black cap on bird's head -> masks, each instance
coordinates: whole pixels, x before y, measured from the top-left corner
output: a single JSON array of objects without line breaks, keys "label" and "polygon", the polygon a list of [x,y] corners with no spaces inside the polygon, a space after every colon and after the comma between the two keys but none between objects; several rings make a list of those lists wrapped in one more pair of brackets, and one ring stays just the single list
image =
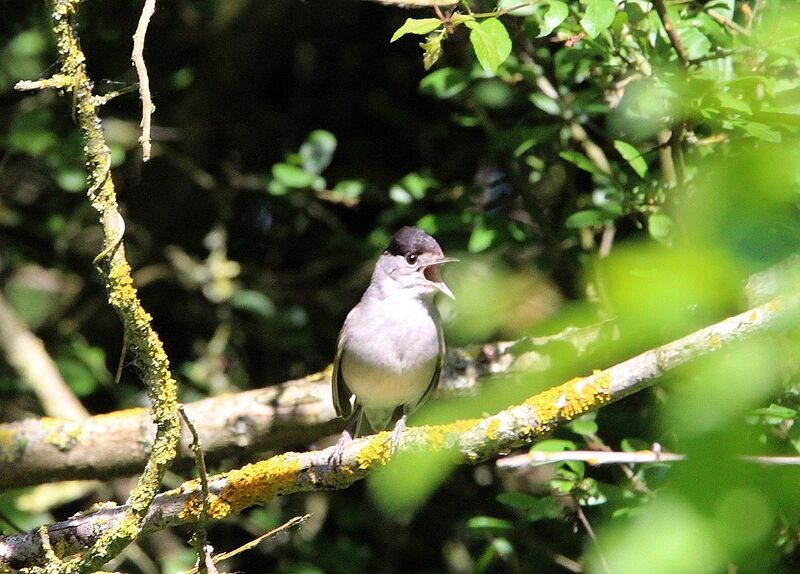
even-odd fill
[{"label": "black cap on bird's head", "polygon": [[439,265],[457,260],[450,257],[445,257],[441,248],[434,238],[422,230],[415,227],[405,226],[396,232],[392,237],[382,259],[387,258],[383,265],[379,264],[383,270],[400,283],[407,287],[415,287],[420,289],[429,296],[438,291],[454,299],[453,294],[443,281],[439,271]]},{"label": "black cap on bird's head", "polygon": [[423,253],[429,253],[434,255],[443,256],[443,252],[437,241],[431,236],[419,228],[408,226],[404,226],[393,235],[387,248],[386,252],[393,255],[400,255],[404,257],[410,254],[419,255]]}]

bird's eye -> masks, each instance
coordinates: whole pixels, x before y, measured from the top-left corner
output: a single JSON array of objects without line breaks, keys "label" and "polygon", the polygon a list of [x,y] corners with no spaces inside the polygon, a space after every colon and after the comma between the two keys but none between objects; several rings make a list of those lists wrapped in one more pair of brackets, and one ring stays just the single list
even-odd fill
[{"label": "bird's eye", "polygon": [[417,254],[412,253],[408,253],[405,258],[407,262],[409,265],[413,265],[417,262],[417,258],[418,258]]}]

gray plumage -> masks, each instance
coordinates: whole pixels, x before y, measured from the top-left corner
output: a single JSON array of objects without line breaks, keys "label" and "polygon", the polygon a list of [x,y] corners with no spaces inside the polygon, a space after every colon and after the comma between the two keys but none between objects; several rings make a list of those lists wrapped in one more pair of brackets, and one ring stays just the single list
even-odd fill
[{"label": "gray plumage", "polygon": [[388,429],[398,423],[401,431],[406,416],[427,400],[437,386],[445,356],[445,344],[439,315],[433,299],[437,291],[453,296],[440,277],[438,265],[454,260],[445,256],[433,237],[414,227],[404,227],[393,236],[388,246],[376,263],[370,284],[359,302],[348,314],[338,338],[336,355],[333,365],[333,401],[337,413],[348,421],[348,430],[358,436]]}]

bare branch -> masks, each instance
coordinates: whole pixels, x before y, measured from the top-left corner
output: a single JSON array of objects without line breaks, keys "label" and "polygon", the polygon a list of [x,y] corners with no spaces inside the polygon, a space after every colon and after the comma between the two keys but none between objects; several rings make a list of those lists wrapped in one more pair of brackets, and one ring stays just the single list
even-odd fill
[{"label": "bare branch", "polygon": [[0,293],[0,346],[9,364],[14,368],[21,378],[35,393],[46,414],[53,417],[59,417],[69,420],[81,420],[88,416],[87,412],[63,379],[55,363],[46,350],[43,341],[30,331],[3,296]]},{"label": "bare branch", "polygon": [[131,58],[136,70],[139,81],[139,92],[142,103],[142,118],[141,122],[142,134],[140,138],[144,162],[149,161],[151,154],[151,118],[154,108],[152,102],[149,84],[149,78],[143,55],[145,38],[150,19],[155,9],[156,0],[145,0],[136,31],[133,37],[133,48]]}]

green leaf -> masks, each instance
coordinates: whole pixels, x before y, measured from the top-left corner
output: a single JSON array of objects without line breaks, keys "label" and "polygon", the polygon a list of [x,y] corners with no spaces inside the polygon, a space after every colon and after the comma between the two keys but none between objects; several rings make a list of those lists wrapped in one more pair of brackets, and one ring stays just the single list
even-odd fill
[{"label": "green leaf", "polygon": [[568,229],[580,229],[604,223],[608,219],[605,214],[598,210],[582,210],[574,213],[567,218],[565,222],[565,227]]},{"label": "green leaf", "polygon": [[562,113],[559,103],[541,92],[533,92],[529,98],[532,103],[538,108],[548,114],[556,116],[560,116]]},{"label": "green leaf", "polygon": [[594,39],[601,33],[609,28],[613,22],[616,12],[616,7],[613,0],[589,0],[584,17],[580,20],[580,24],[586,32],[589,38]]},{"label": "green leaf", "polygon": [[670,238],[671,233],[674,223],[670,217],[662,213],[654,213],[649,216],[648,221],[648,231],[651,236],[658,241],[665,242]]},{"label": "green leaf", "polygon": [[559,439],[548,439],[539,442],[532,446],[530,450],[532,451],[551,452],[559,452],[567,450],[575,450],[575,444],[571,441]]},{"label": "green leaf", "polygon": [[405,22],[393,35],[390,40],[390,42],[394,42],[401,37],[407,34],[425,35],[435,30],[441,26],[442,22],[437,18],[427,18],[421,19],[407,18]]},{"label": "green leaf", "polygon": [[533,522],[543,519],[559,518],[566,514],[568,507],[557,496],[548,496],[537,500],[536,504],[529,508],[526,518],[528,521]]},{"label": "green leaf", "polygon": [[512,523],[506,520],[487,516],[474,516],[467,523],[467,527],[474,530],[493,531],[510,531],[513,527]]},{"label": "green leaf", "polygon": [[537,0],[529,0],[527,5],[519,0],[500,0],[497,4],[497,10],[509,10],[508,14],[511,15],[520,17],[529,16],[535,13]]},{"label": "green leaf", "polygon": [[548,8],[543,17],[543,24],[537,37],[542,37],[550,35],[556,27],[558,27],[567,17],[569,13],[567,4],[559,0],[553,0],[548,3]]},{"label": "green leaf", "polygon": [[739,124],[750,136],[773,143],[780,143],[782,139],[779,131],[773,129],[765,124],[757,122],[743,122]]},{"label": "green leaf", "polygon": [[306,188],[311,187],[317,175],[307,172],[302,168],[286,163],[279,163],[272,166],[272,176],[279,182],[285,186],[291,188]]},{"label": "green leaf", "polygon": [[268,296],[259,291],[251,290],[242,290],[234,293],[230,300],[230,302],[233,308],[245,311],[264,318],[274,315],[275,311],[275,306]]},{"label": "green leaf", "polygon": [[490,18],[479,23],[470,20],[464,24],[471,29],[470,39],[480,64],[487,72],[495,73],[501,64],[507,59],[511,52],[512,44],[508,31],[498,18]]},{"label": "green leaf", "polygon": [[302,159],[303,168],[307,173],[320,174],[329,166],[337,146],[337,141],[335,136],[329,132],[324,130],[315,130],[310,134],[305,142],[300,146],[299,153]]},{"label": "green leaf", "polygon": [[427,94],[432,95],[440,99],[449,99],[459,94],[468,86],[469,80],[469,75],[462,70],[455,68],[448,67],[434,71],[423,78],[420,82],[420,92]]},{"label": "green leaf", "polygon": [[756,409],[750,412],[754,415],[787,420],[792,420],[796,418],[798,414],[796,410],[794,409],[773,403],[768,407]]},{"label": "green leaf", "polygon": [[745,101],[739,99],[728,93],[723,92],[715,94],[715,97],[719,102],[721,108],[735,111],[749,116],[752,115],[752,110],[749,104]]},{"label": "green leaf", "polygon": [[426,39],[426,41],[419,44],[424,51],[423,58],[423,63],[425,70],[429,69],[437,62],[441,55],[441,45],[446,33],[444,29],[430,34]]},{"label": "green leaf", "polygon": [[504,504],[520,510],[527,510],[535,505],[539,502],[538,498],[528,493],[508,491],[510,492],[503,492],[497,496],[497,501]]},{"label": "green leaf", "polygon": [[692,27],[679,29],[679,36],[686,50],[687,57],[691,60],[701,58],[709,53],[712,46],[711,42],[699,29]]},{"label": "green leaf", "polygon": [[571,150],[570,150],[560,152],[560,157],[565,160],[590,173],[600,176],[607,176],[599,167],[586,157],[583,153]]},{"label": "green leaf", "polygon": [[468,243],[468,250],[472,253],[477,253],[487,250],[492,244],[496,236],[496,231],[490,228],[486,228],[482,226],[478,226],[473,230]]},{"label": "green leaf", "polygon": [[647,163],[638,150],[630,144],[621,140],[614,140],[614,147],[629,164],[639,177],[643,179],[646,175],[648,171],[648,167]]},{"label": "green leaf", "polygon": [[571,422],[569,425],[570,430],[578,435],[585,436],[596,434],[598,430],[598,424],[593,420],[584,418],[580,418]]}]

